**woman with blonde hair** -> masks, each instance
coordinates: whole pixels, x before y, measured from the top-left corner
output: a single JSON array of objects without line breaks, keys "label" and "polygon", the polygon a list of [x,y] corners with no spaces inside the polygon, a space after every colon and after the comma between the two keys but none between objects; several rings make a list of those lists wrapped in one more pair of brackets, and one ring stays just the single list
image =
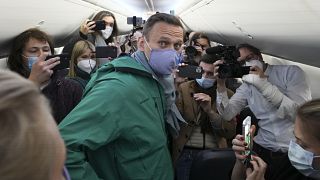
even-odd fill
[{"label": "woman with blonde hair", "polygon": [[70,67],[68,76],[72,79],[73,79],[80,83],[80,85],[84,88],[87,83],[90,79],[90,74],[95,70],[96,64],[95,53],[95,49],[94,45],[90,42],[86,40],[79,40],[75,45],[72,52],[70,63]]},{"label": "woman with blonde hair", "polygon": [[35,180],[57,180],[70,179],[65,170],[64,163],[66,155],[64,143],[59,134],[57,127],[49,109],[48,103],[36,85],[30,81],[12,72],[6,71],[0,71],[0,112],[1,116],[0,121],[0,152],[1,156],[0,163],[0,174],[1,180],[22,180],[26,179]]}]

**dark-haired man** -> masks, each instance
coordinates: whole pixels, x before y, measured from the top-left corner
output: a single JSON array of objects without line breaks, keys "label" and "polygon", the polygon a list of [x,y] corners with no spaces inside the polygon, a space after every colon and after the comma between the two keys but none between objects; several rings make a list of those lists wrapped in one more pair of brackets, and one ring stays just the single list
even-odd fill
[{"label": "dark-haired man", "polygon": [[[214,76],[214,62],[219,58],[215,56],[206,54],[201,57],[199,66],[202,67],[203,71],[202,78],[188,81],[179,85],[179,97],[177,100],[178,107],[182,115],[188,124],[182,124],[180,132],[178,137],[173,139],[173,161],[176,168],[176,172],[177,180],[188,180],[191,166],[193,160],[200,151],[213,148],[226,148],[227,146],[226,138],[230,139],[234,137],[235,133],[235,123],[225,121],[215,120],[214,115],[217,111],[215,103],[216,95],[216,79]],[[231,97],[233,93],[232,91],[227,89],[228,96]]]},{"label": "dark-haired man", "polygon": [[150,16],[144,27],[142,39],[137,42],[140,50],[133,55],[134,59],[126,56],[106,64],[96,71],[87,86],[82,101],[63,121],[59,126],[60,131],[67,147],[68,156],[66,164],[73,180],[90,180],[107,179],[116,180],[120,179],[173,180],[173,170],[168,146],[167,131],[176,132],[175,126],[178,114],[175,105],[174,83],[172,73],[175,66],[175,57],[183,42],[183,28],[181,22],[175,17],[167,14],[160,13]]},{"label": "dark-haired man", "polygon": [[[264,62],[260,50],[252,45],[246,44],[242,44],[237,47],[241,55],[238,60],[247,66],[251,66],[251,70],[249,74],[242,77],[244,83],[239,87],[234,95],[229,100],[226,94],[226,89],[224,81],[219,78],[217,86],[217,103],[223,112],[221,117],[228,121],[248,105],[255,116],[259,119],[258,124],[260,129],[254,139],[253,151],[257,153],[268,165],[265,178],[273,180],[279,178],[281,174],[285,173],[289,174],[285,179],[290,179],[289,175],[296,170],[291,165],[288,159],[287,153],[290,140],[294,138],[293,130],[295,115],[295,111],[298,106],[311,99],[310,89],[308,85],[303,71],[298,66],[288,65],[269,65]],[[216,64],[222,63],[218,61]]]}]

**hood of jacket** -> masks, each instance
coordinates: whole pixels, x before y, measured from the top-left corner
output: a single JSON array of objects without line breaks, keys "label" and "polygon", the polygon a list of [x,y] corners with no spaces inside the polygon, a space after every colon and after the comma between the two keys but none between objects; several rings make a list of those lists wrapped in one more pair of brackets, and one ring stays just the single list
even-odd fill
[{"label": "hood of jacket", "polygon": [[148,78],[153,78],[153,76],[143,65],[138,62],[137,62],[132,58],[128,56],[123,56],[125,57],[118,58],[110,62],[103,65],[103,66],[96,70],[96,72],[91,75],[91,78],[87,85],[84,95],[96,84],[102,81],[106,80],[110,77],[109,74],[114,71],[124,72],[125,73],[129,73],[141,76],[150,77]]}]

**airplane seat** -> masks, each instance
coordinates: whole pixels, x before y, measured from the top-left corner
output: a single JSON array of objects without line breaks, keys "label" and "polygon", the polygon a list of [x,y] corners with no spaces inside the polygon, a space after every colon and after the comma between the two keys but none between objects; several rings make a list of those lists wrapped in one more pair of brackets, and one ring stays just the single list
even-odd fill
[{"label": "airplane seat", "polygon": [[234,152],[231,148],[226,148],[224,149],[214,149],[206,150],[199,152],[194,160],[193,159],[192,165],[190,171],[190,180],[229,180],[231,176],[232,170],[236,160]]},{"label": "airplane seat", "polygon": [[0,70],[7,70],[8,69],[7,64],[7,58],[1,58],[0,61]]}]

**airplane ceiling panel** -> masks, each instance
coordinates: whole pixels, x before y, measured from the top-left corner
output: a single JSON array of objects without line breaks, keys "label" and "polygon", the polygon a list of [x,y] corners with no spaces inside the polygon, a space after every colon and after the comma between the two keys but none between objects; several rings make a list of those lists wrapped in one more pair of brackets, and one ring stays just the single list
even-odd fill
[{"label": "airplane ceiling panel", "polygon": [[203,0],[196,3],[190,8],[180,12],[178,15],[190,29],[208,33],[212,39],[223,44],[236,44],[246,42],[253,44],[260,48],[264,53],[273,55],[287,59],[304,63],[311,65],[320,67],[320,56],[317,52],[320,47],[320,36],[318,35],[320,31],[320,1],[316,0],[284,0],[280,1],[272,0],[244,0],[240,1],[228,0]]},{"label": "airplane ceiling panel", "polygon": [[177,6],[177,2],[181,2],[182,0],[171,1],[169,0],[156,1],[152,0],[86,0],[32,0],[25,1],[15,0],[9,0],[1,3],[0,9],[1,13],[6,15],[0,17],[0,20],[4,26],[1,29],[1,34],[5,34],[5,36],[0,36],[0,57],[3,57],[7,55],[10,47],[11,47],[10,43],[15,36],[27,29],[33,27],[38,27],[54,37],[57,46],[63,45],[70,37],[76,33],[81,23],[86,19],[93,16],[96,13],[101,10],[108,10],[114,13],[118,22],[120,32],[128,32],[132,27],[131,25],[127,25],[127,17],[136,15],[147,19],[149,15],[157,11],[169,13],[169,11]]},{"label": "airplane ceiling panel", "polygon": [[[176,10],[181,4],[185,2],[184,0],[120,0],[122,1],[116,0],[110,0],[106,1],[102,1],[99,3],[103,4],[107,2],[113,2],[119,6],[119,7],[129,9],[131,10],[131,14],[128,14],[128,16],[134,16],[143,17],[143,19],[147,19],[150,15],[156,12],[160,12],[169,13],[171,9],[172,10]],[[93,0],[87,0],[90,1],[95,1]]]},{"label": "airplane ceiling panel", "polygon": [[[243,0],[239,1],[233,0],[164,0],[160,1],[150,0],[57,0],[32,0],[26,1],[13,0],[2,3],[0,8],[1,13],[6,15],[0,17],[2,25],[1,33],[7,36],[0,36],[0,57],[5,55],[10,47],[8,43],[15,36],[28,28],[38,26],[56,38],[59,45],[72,34],[77,33],[77,29],[82,21],[103,9],[110,10],[115,13],[119,25],[119,29],[123,32],[129,31],[132,27],[126,24],[126,18],[134,15],[141,16],[145,19],[152,13],[156,11],[169,13],[170,10],[174,10],[188,28],[193,30],[207,33],[214,40],[223,44],[236,44],[246,42],[254,44],[261,49],[264,53],[307,64],[320,67],[319,55],[317,52],[320,46],[320,5],[320,0],[284,0],[280,1],[272,0]],[[33,4],[39,4],[37,7]]]},{"label": "airplane ceiling panel", "polygon": [[[0,21],[7,25],[0,32],[7,35],[7,37],[1,37],[1,42],[10,39],[23,31],[28,28],[40,26],[44,30],[51,34],[56,35],[65,34],[65,31],[69,31],[79,25],[79,19],[84,19],[92,14],[93,9],[89,9],[85,7],[74,4],[67,1],[59,0],[54,1],[46,0],[38,0],[26,1],[12,0],[1,4],[1,13],[7,16],[0,16]],[[36,6],[33,4],[43,4],[43,6]],[[73,16],[69,14],[75,14]],[[78,8],[73,8],[76,6]]]},{"label": "airplane ceiling panel", "polygon": [[[104,9],[110,10],[114,13],[119,24],[119,28],[123,31],[129,31],[131,27],[126,24],[126,19],[129,14],[133,13],[122,7],[117,4],[113,4],[109,1],[103,1],[99,0],[99,2],[77,0],[29,0],[27,1],[13,0],[2,3],[0,9],[2,14],[6,16],[0,16],[0,20],[4,26],[1,26],[1,34],[5,34],[7,36],[0,36],[0,57],[6,56],[11,46],[10,43],[15,36],[29,28],[38,27],[46,32],[55,38],[56,45],[59,46],[63,45],[73,34],[78,33],[78,29],[81,23],[86,19],[93,16],[97,12]],[[101,4],[100,2],[107,2]]]}]

